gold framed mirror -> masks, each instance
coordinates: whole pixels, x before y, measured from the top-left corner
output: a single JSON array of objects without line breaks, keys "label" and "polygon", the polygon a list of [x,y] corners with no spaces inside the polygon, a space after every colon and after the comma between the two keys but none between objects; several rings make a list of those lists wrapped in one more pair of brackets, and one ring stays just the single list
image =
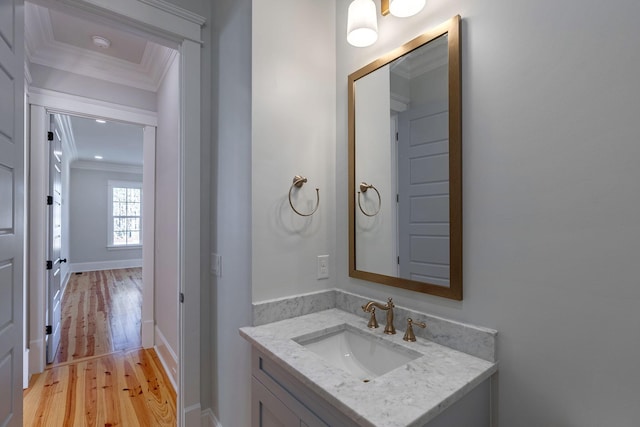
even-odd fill
[{"label": "gold framed mirror", "polygon": [[456,16],[349,75],[348,79],[349,231],[349,273],[351,277],[462,301],[462,202],[460,16]]}]

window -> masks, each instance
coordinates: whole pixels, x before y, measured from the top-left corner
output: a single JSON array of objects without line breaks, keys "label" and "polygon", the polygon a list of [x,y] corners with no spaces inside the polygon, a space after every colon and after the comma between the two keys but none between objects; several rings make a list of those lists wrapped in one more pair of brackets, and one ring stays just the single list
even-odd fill
[{"label": "window", "polygon": [[108,247],[121,247],[142,246],[142,183],[136,182],[108,181],[109,205]]}]

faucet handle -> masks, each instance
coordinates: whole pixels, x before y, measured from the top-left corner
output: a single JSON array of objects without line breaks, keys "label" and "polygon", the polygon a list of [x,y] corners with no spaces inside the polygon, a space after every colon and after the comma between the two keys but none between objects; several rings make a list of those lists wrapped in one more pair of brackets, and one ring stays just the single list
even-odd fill
[{"label": "faucet handle", "polygon": [[408,341],[415,342],[416,340],[415,334],[414,334],[412,325],[414,324],[422,328],[426,328],[426,324],[423,322],[414,322],[412,318],[408,318],[407,321],[407,329],[403,337],[403,340]]},{"label": "faucet handle", "polygon": [[375,314],[375,309],[373,306],[370,311],[371,314],[370,319],[367,325],[368,327],[372,329],[377,328],[379,327]]}]

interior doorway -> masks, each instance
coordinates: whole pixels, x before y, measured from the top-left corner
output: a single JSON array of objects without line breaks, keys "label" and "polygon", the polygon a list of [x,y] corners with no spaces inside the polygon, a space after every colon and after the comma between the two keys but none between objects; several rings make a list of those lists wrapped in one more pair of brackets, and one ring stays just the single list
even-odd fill
[{"label": "interior doorway", "polygon": [[[77,1],[72,5],[66,3],[36,0],[36,3],[54,7],[59,12],[74,11],[83,16],[94,13],[102,23],[108,21],[121,28],[126,27],[139,34],[148,30],[154,40],[164,42],[178,50],[180,54],[176,67],[179,83],[174,102],[177,134],[173,138],[178,155],[173,157],[178,167],[176,183],[177,208],[176,235],[177,292],[172,294],[177,306],[179,293],[184,303],[180,304],[176,318],[177,351],[176,360],[184,362],[175,367],[178,381],[178,425],[188,425],[200,421],[200,378],[199,369],[200,345],[199,341],[200,285],[200,242],[199,237],[200,215],[200,28],[205,20],[189,12],[175,7],[166,7],[163,2],[141,2],[134,5],[114,4],[108,0]],[[51,111],[108,117],[114,120],[137,122],[155,130],[157,118],[137,108],[124,109],[112,102],[95,101],[78,95],[60,96],[47,90],[29,90],[29,102],[32,106],[31,127],[32,137],[38,120],[32,120]],[[43,302],[30,294],[30,317],[30,351],[39,343],[39,337],[32,332],[41,330],[45,320],[37,318],[45,311],[38,307]],[[30,287],[31,291],[37,287],[40,274],[37,258],[30,258]],[[37,176],[30,183],[31,200],[44,195],[44,187]],[[30,221],[36,232],[31,234],[31,249],[38,252],[42,240],[33,241],[38,234],[40,225],[37,221]],[[29,354],[31,368],[32,354],[42,353],[42,349],[37,349]],[[143,329],[148,326],[153,330],[154,324],[146,325],[143,321]],[[39,151],[32,148],[31,154]],[[153,244],[147,247],[153,251]],[[189,370],[183,367],[188,364]]]},{"label": "interior doorway", "polygon": [[[148,286],[154,286],[149,274],[143,274],[143,236],[145,232],[154,233],[154,223],[145,224],[143,219],[154,220],[153,212],[145,217],[143,208],[153,210],[152,204],[144,205],[143,178],[144,126],[111,121],[104,118],[89,118],[55,113],[50,115],[49,152],[49,195],[53,194],[48,210],[47,261],[51,267],[47,275],[47,327],[51,333],[46,335],[47,347],[47,363],[59,364],[107,353],[142,347],[141,328],[144,287],[143,275],[147,276]],[[155,187],[153,182],[146,182],[146,190],[152,193]],[[147,155],[152,163],[145,166],[153,168],[154,155]],[[146,342],[152,342],[154,337],[147,337]],[[153,270],[153,259],[148,265]]]}]

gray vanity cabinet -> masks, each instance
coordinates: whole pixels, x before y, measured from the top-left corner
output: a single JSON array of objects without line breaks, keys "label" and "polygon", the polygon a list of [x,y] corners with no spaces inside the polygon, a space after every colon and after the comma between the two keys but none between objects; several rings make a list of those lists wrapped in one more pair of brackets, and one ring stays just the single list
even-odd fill
[{"label": "gray vanity cabinet", "polygon": [[[253,348],[252,353],[252,427],[359,427],[360,425],[330,404],[260,351]],[[490,379],[486,379],[463,397],[422,427],[449,427],[454,426],[477,427],[490,427]]]}]

